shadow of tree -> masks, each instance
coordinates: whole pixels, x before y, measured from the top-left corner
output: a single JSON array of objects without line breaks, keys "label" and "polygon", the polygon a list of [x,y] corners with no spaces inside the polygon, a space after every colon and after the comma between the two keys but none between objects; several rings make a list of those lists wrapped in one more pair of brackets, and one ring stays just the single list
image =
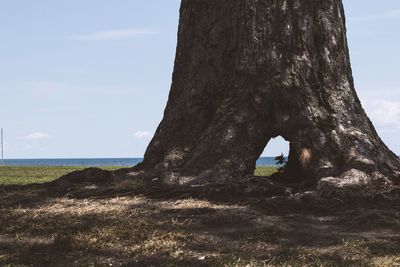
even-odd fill
[{"label": "shadow of tree", "polygon": [[40,266],[84,266],[88,265],[139,266],[223,266],[270,265],[303,266],[309,264],[331,266],[379,266],[390,266],[400,260],[400,211],[398,199],[378,199],[374,201],[352,200],[347,201],[303,202],[283,197],[257,198],[250,194],[238,194],[225,198],[228,189],[213,191],[208,195],[203,191],[170,188],[161,192],[159,187],[144,192],[116,190],[112,188],[81,185],[78,189],[60,193],[44,186],[34,186],[1,187],[0,242],[0,263]]}]

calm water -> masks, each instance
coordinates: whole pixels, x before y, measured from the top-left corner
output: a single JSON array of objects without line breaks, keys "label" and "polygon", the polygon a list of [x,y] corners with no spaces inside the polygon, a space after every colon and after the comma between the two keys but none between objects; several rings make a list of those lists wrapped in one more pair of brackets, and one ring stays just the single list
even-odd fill
[{"label": "calm water", "polygon": [[[8,159],[4,160],[4,165],[19,166],[85,166],[89,167],[108,166],[133,166],[137,164],[142,161],[142,158],[102,158],[94,159],[88,158],[82,159],[78,159],[73,159]],[[257,166],[276,166],[275,162],[274,157],[261,157],[257,162]]]}]

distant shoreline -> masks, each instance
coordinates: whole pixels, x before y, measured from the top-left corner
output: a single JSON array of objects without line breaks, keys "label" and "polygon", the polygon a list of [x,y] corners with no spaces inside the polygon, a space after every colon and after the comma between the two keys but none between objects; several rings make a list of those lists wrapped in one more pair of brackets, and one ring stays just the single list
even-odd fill
[{"label": "distant shoreline", "polygon": [[[113,166],[119,166],[124,167],[129,166],[133,166],[141,162],[144,158],[56,158],[54,159],[5,159],[3,165],[10,166],[79,166],[90,167]],[[257,166],[277,166],[275,162],[275,157],[260,157],[257,162]]]}]

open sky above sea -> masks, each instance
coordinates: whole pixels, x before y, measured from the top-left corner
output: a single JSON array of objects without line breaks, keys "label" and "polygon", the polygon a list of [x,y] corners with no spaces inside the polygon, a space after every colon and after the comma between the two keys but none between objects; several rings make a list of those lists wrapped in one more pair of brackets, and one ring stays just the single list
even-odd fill
[{"label": "open sky above sea", "polygon": [[[42,0],[29,1],[23,0],[1,1],[0,20],[1,49],[0,54],[0,127],[5,128],[5,158],[33,158],[142,157],[151,138],[162,117],[170,86],[175,53],[180,0],[154,0],[150,1],[128,0],[111,1],[107,0],[72,0],[64,1]],[[399,68],[400,56],[399,50],[400,0],[344,0],[347,17],[347,27],[356,87],[364,107],[385,143],[396,153],[400,154],[400,82]],[[288,145],[283,139],[279,138],[270,143],[262,155],[273,156],[288,152]]]}]

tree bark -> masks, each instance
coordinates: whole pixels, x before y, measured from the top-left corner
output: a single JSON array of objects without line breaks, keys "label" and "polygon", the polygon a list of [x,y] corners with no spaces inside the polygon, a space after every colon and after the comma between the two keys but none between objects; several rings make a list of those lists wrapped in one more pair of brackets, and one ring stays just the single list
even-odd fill
[{"label": "tree bark", "polygon": [[164,117],[146,151],[143,162],[135,167],[136,171],[150,172],[152,177],[161,177],[166,183],[203,183],[247,176],[253,174],[257,160],[272,137],[281,136],[290,142],[290,154],[286,174],[301,180],[308,178],[340,181],[351,176],[366,179],[385,176],[398,181],[400,166],[399,158],[387,148],[378,135],[362,107],[355,91],[346,36],[345,17],[342,0],[182,0],[181,7],[177,50],[172,85]]}]

